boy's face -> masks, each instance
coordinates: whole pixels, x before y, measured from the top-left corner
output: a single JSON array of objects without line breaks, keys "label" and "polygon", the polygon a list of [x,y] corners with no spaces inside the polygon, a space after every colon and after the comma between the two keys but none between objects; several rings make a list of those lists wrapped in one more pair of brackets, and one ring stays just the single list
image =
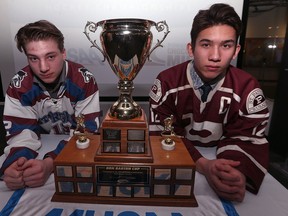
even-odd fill
[{"label": "boy's face", "polygon": [[62,70],[65,58],[66,58],[66,54],[65,49],[62,53],[59,49],[56,41],[51,39],[47,40],[32,41],[27,43],[25,47],[26,55],[30,66],[34,74],[45,83],[50,84],[56,80],[60,74]]},{"label": "boy's face", "polygon": [[231,60],[236,58],[240,50],[240,46],[236,40],[236,33],[234,29],[230,26],[226,25],[216,25],[203,30],[199,34],[196,40],[195,47],[193,51],[190,43],[187,47],[189,55],[194,58],[194,63],[195,69],[198,74],[202,80],[206,82],[212,80],[221,74],[226,72],[227,68],[231,62]]}]

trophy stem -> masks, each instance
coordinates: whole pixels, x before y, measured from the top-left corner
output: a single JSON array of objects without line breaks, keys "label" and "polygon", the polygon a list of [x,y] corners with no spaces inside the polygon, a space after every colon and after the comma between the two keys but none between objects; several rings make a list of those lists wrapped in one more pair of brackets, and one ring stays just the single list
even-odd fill
[{"label": "trophy stem", "polygon": [[118,88],[120,93],[120,95],[118,99],[110,109],[110,115],[119,119],[123,120],[127,120],[132,119],[138,117],[142,115],[141,107],[133,100],[131,94],[134,88],[133,81],[129,80],[119,80],[118,84]]}]

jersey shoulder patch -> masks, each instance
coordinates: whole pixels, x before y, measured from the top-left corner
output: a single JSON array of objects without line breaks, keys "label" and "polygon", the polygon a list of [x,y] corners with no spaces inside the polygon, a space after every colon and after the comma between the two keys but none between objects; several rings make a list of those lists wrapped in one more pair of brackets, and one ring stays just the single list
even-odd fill
[{"label": "jersey shoulder patch", "polygon": [[247,110],[249,114],[256,113],[267,108],[267,106],[263,92],[260,88],[255,88],[257,89],[252,90],[249,94],[247,98],[246,105]]},{"label": "jersey shoulder patch", "polygon": [[156,79],[154,82],[154,83],[149,94],[149,95],[151,98],[152,99],[156,102],[159,102],[160,98],[162,97],[161,82],[159,79]]},{"label": "jersey shoulder patch", "polygon": [[22,86],[22,82],[27,75],[27,72],[26,72],[22,70],[21,70],[12,77],[11,85],[12,85],[16,88],[21,88]]}]

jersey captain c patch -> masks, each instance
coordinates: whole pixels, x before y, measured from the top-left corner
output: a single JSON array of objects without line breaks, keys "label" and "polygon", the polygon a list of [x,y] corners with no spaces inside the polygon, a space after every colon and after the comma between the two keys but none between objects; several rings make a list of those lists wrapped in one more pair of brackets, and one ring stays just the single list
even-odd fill
[{"label": "jersey captain c patch", "polygon": [[153,85],[149,94],[150,97],[156,102],[158,102],[160,99],[162,95],[161,86],[161,81],[158,79],[157,78],[154,82],[154,85]]},{"label": "jersey captain c patch", "polygon": [[255,89],[249,93],[248,98],[247,96],[246,106],[248,113],[256,113],[267,108],[267,106],[264,95],[261,89],[259,88],[257,88]]}]

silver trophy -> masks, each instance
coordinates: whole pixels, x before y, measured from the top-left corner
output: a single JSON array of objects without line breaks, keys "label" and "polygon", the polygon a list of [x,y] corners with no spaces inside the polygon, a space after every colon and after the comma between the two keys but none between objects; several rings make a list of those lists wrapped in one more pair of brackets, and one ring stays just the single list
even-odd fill
[{"label": "silver trophy", "polygon": [[[122,19],[116,19],[104,20],[96,23],[88,21],[83,32],[92,44],[92,47],[96,48],[104,55],[104,60],[107,59],[113,71],[117,76],[119,78],[118,87],[120,94],[118,100],[114,103],[110,109],[110,116],[123,120],[133,119],[142,115],[142,109],[132,98],[131,94],[134,88],[133,81],[143,66],[146,60],[154,50],[162,44],[169,32],[169,28],[165,21],[163,21],[156,23],[151,20],[126,18]],[[158,32],[164,31],[164,35],[162,39],[157,41],[154,47],[150,50],[153,39],[153,35],[150,30],[154,25]],[[100,34],[100,39],[103,50],[99,47],[96,41],[91,39],[89,34],[90,32],[95,33],[100,25],[102,31]]]}]

